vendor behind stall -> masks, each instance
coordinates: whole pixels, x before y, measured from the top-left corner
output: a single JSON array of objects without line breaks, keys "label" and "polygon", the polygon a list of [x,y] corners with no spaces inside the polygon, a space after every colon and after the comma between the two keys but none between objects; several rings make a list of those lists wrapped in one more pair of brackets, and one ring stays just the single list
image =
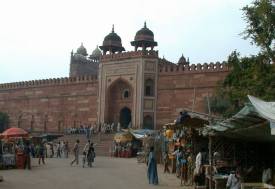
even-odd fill
[{"label": "vendor behind stall", "polygon": [[226,186],[227,189],[241,189],[241,180],[240,171],[237,167],[236,171],[231,173],[228,178]]},{"label": "vendor behind stall", "polygon": [[185,121],[184,120],[190,117],[188,114],[188,113],[185,109],[182,113],[181,111],[180,113],[176,120],[176,124],[181,124]]}]

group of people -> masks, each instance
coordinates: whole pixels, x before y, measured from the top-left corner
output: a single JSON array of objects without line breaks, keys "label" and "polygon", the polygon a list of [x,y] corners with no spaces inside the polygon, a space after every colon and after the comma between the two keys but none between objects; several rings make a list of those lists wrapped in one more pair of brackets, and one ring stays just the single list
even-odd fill
[{"label": "group of people", "polygon": [[[171,155],[175,156],[176,162],[176,176],[178,177],[182,177],[184,181],[185,184],[189,184],[192,185],[193,183],[193,179],[194,167],[195,165],[193,155],[191,152],[190,148],[186,148],[186,149],[181,146],[178,146]],[[163,156],[164,168],[164,173],[170,173],[169,164],[169,153],[166,151]]]},{"label": "group of people", "polygon": [[[82,154],[83,154],[82,163],[82,167],[84,168],[87,162],[88,167],[92,167],[92,165],[96,156],[96,154],[94,149],[94,145],[89,139],[88,141],[84,147]],[[79,163],[80,149],[79,142],[81,141],[77,140],[74,146],[73,151],[74,159],[70,162],[71,166],[75,163],[77,166]]]},{"label": "group of people", "polygon": [[120,124],[121,123],[114,124],[116,123],[100,123],[102,124],[97,124],[81,125],[78,127],[74,127],[68,128],[65,130],[65,134],[70,134],[68,135],[75,134],[85,134],[88,140],[89,139],[90,139],[92,135],[92,134],[101,133],[109,133],[120,132],[121,129]]},{"label": "group of people", "polygon": [[88,135],[88,136],[96,133],[97,131],[97,126],[96,124],[92,125],[91,124],[87,126],[85,125],[80,125],[79,127],[75,127],[67,128],[65,132],[67,134],[83,134]]}]

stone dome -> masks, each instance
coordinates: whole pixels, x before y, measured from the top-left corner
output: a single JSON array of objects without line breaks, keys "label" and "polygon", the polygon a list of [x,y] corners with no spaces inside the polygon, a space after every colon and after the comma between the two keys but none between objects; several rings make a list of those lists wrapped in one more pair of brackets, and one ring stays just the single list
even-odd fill
[{"label": "stone dome", "polygon": [[189,64],[189,60],[185,60],[187,59],[183,56],[183,53],[178,62],[178,64],[184,64],[185,65]]},{"label": "stone dome", "polygon": [[138,41],[154,41],[154,34],[151,30],[147,28],[146,23],[145,21],[144,26],[144,27],[138,31],[137,32],[135,36],[135,39],[133,40]]},{"label": "stone dome", "polygon": [[117,35],[114,31],[114,27],[113,25],[112,32],[110,33],[104,38],[103,45],[99,47],[102,51],[103,49],[103,54],[106,54],[107,51],[110,51],[110,53],[120,52],[125,51],[124,47],[122,45],[120,36]]},{"label": "stone dome", "polygon": [[80,44],[82,45],[78,48],[76,53],[81,55],[86,56],[88,55],[87,52],[86,48],[83,46],[83,43]]},{"label": "stone dome", "polygon": [[115,46],[122,47],[121,39],[120,36],[117,35],[114,31],[114,26],[112,29],[112,32],[107,35],[104,39],[103,44],[103,46]]},{"label": "stone dome", "polygon": [[150,47],[152,51],[154,47],[157,46],[157,42],[155,41],[154,40],[154,34],[151,30],[147,28],[146,23],[145,21],[144,26],[144,27],[138,31],[137,32],[135,36],[134,41],[131,42],[131,44],[133,47],[134,45],[136,52],[139,47],[142,47],[143,50],[146,50],[147,47]]},{"label": "stone dome", "polygon": [[96,57],[100,57],[102,54],[101,50],[98,48],[98,44],[96,48],[97,49],[94,49],[91,55],[91,56]]}]

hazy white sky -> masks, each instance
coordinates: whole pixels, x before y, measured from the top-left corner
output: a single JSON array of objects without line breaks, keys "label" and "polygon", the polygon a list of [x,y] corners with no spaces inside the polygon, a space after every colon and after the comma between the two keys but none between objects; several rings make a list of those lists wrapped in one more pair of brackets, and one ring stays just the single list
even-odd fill
[{"label": "hazy white sky", "polygon": [[76,50],[82,41],[90,54],[97,44],[101,45],[104,38],[111,30],[112,24],[115,24],[115,31],[122,39],[122,43],[128,52],[134,49],[129,44],[134,38],[136,32],[142,27],[145,19],[148,27],[155,33],[155,39],[158,43],[159,55],[173,62],[177,62],[182,53],[193,63],[213,62],[226,60],[228,55],[236,48],[242,55],[257,54],[257,49],[241,38],[240,33],[245,29],[245,23],[242,17],[242,7],[253,2],[249,0],[127,0],[73,0],[2,0],[0,7],[0,83],[68,76],[69,70],[70,53],[72,49]]}]

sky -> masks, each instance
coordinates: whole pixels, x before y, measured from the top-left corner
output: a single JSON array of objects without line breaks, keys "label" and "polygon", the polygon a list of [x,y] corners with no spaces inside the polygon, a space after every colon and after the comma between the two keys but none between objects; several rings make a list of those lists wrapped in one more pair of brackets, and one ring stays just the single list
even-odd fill
[{"label": "sky", "polygon": [[158,43],[159,56],[176,63],[182,54],[190,59],[191,64],[221,61],[227,60],[228,55],[234,50],[239,51],[243,56],[255,54],[259,51],[256,47],[251,45],[249,40],[243,40],[239,33],[244,31],[246,24],[243,18],[241,8],[253,1],[250,0],[145,0],[54,0],[10,0],[1,2],[0,11],[0,83],[4,83],[40,79],[63,77],[69,77],[70,52],[77,49],[82,41],[90,55],[97,45],[101,45],[105,36],[111,32],[112,24],[114,24],[115,31],[121,38],[127,52],[135,49],[129,44],[134,38],[136,32],[143,27],[144,21],[148,22],[147,27],[153,31],[155,39]]}]

